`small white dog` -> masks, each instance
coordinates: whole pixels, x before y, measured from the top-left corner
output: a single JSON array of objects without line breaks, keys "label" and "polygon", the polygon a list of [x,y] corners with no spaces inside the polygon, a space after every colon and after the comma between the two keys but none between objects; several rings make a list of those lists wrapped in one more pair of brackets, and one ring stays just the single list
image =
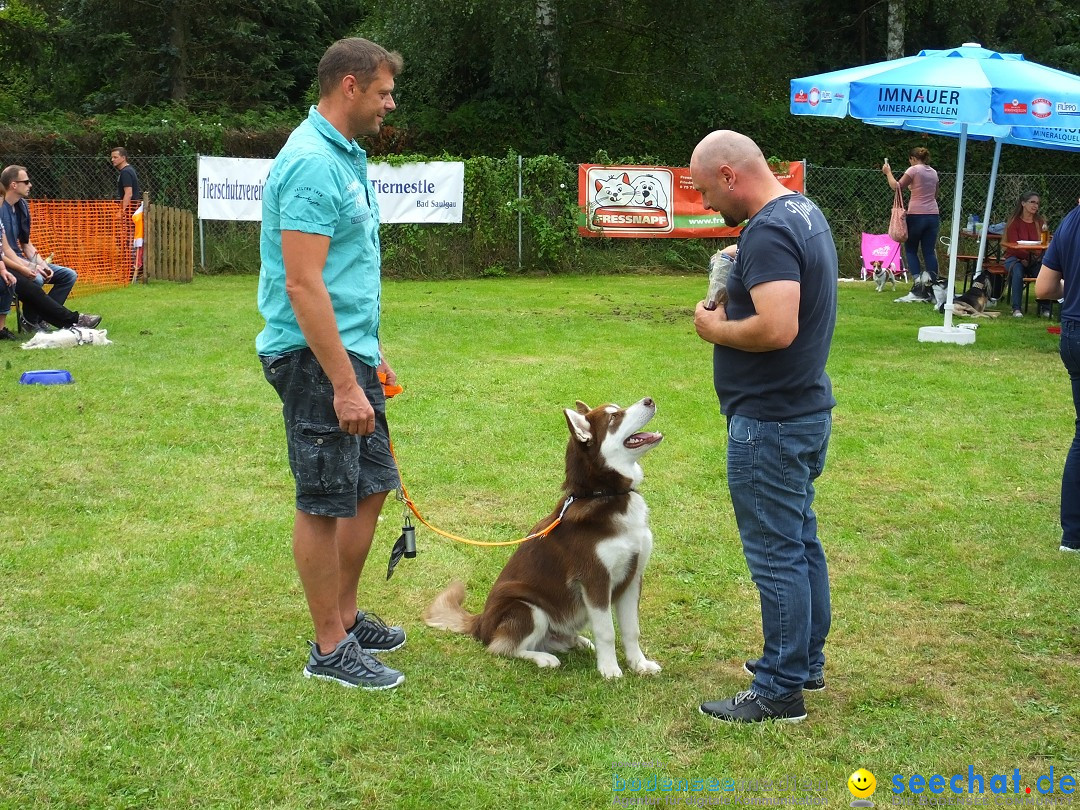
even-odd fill
[{"label": "small white dog", "polygon": [[60,329],[54,332],[38,332],[28,341],[22,344],[22,349],[64,348],[85,345],[109,345],[113,342],[107,339],[107,329],[94,329],[74,326],[66,329]]},{"label": "small white dog", "polygon": [[871,264],[874,269],[873,274],[877,292],[882,292],[886,284],[891,284],[891,289],[896,290],[895,276],[891,267],[885,268],[882,261],[873,261]]}]

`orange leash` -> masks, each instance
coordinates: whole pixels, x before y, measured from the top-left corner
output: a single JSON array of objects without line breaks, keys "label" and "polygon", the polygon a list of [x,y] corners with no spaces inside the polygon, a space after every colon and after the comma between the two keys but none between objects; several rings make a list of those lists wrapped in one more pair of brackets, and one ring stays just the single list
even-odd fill
[{"label": "orange leash", "polygon": [[[561,522],[563,515],[575,499],[572,495],[567,497],[556,519],[544,529],[516,540],[506,541],[481,541],[468,539],[442,530],[431,524],[421,515],[402,481],[397,497],[404,503],[417,519],[421,523],[437,534],[449,539],[465,544],[489,547],[517,545],[533,539],[543,538],[552,532]],[[391,441],[390,446],[391,454],[399,468],[399,480],[400,478],[400,467]]]},{"label": "orange leash", "polygon": [[[567,497],[559,514],[551,524],[542,530],[519,539],[510,541],[488,542],[468,539],[442,530],[429,523],[420,513],[416,507],[402,481],[397,495],[398,499],[404,503],[417,519],[421,523],[437,534],[452,540],[465,544],[491,547],[517,545],[532,539],[544,538],[559,525],[564,514],[574,500],[572,495]],[[384,393],[388,399],[402,392],[403,388],[396,384],[390,386],[387,382],[387,375],[383,372],[378,372],[378,378],[383,385]],[[397,461],[392,442],[390,442],[390,453],[398,467],[400,480],[400,465]]]}]

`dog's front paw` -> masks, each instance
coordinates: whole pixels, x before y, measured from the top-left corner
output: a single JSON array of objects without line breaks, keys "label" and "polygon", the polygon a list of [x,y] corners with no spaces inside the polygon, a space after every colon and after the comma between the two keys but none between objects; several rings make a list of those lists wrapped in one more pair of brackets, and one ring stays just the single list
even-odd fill
[{"label": "dog's front paw", "polygon": [[594,650],[595,646],[591,640],[584,636],[578,635],[575,640],[574,644],[575,648]]},{"label": "dog's front paw", "polygon": [[640,661],[634,663],[632,666],[633,671],[640,675],[654,675],[660,673],[662,668],[657,662],[642,658]]},{"label": "dog's front paw", "polygon": [[621,669],[616,662],[611,662],[609,663],[598,663],[598,670],[605,679],[612,679],[621,678],[623,673]]},{"label": "dog's front paw", "polygon": [[561,666],[561,660],[554,655],[548,653],[538,652],[533,655],[532,659],[539,668],[556,668]]}]

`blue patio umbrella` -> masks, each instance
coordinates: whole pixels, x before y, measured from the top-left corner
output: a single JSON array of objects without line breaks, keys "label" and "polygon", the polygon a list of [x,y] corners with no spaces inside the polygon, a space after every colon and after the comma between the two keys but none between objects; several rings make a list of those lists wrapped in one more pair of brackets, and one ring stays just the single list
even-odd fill
[{"label": "blue patio umbrella", "polygon": [[921,51],[918,55],[791,80],[791,114],[830,117],[850,116],[873,121],[891,120],[903,128],[945,120],[959,124],[959,144],[950,246],[949,279],[944,326],[920,329],[920,340],[969,343],[974,341],[974,332],[952,327],[952,300],[955,281],[964,168],[969,127],[980,124],[1048,130],[1080,128],[1080,77],[1026,60],[1022,55],[999,53],[968,42],[958,48]]}]

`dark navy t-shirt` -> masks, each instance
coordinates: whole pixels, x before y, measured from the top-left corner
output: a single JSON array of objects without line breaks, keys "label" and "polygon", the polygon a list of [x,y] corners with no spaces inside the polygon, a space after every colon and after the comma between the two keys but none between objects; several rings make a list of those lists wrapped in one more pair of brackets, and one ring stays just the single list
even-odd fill
[{"label": "dark navy t-shirt", "polygon": [[1055,233],[1042,261],[1045,266],[1062,274],[1064,281],[1064,300],[1061,310],[1061,320],[1080,320],[1080,205],[1071,211],[1061,222]]},{"label": "dark navy t-shirt", "polygon": [[816,205],[799,193],[777,197],[755,214],[741,232],[735,264],[728,281],[727,318],[734,321],[744,319],[756,313],[749,291],[756,285],[771,281],[788,280],[800,282],[799,328],[797,336],[789,347],[765,352],[750,352],[723,346],[714,347],[714,383],[723,414],[778,421],[830,409],[836,404],[825,368],[835,324],[838,271],[837,253],[829,225]]},{"label": "dark navy t-shirt", "polygon": [[5,200],[0,201],[0,219],[7,234],[9,244],[20,258],[26,259],[22,245],[30,241],[30,217],[28,205],[25,199],[20,199],[13,205]]},{"label": "dark navy t-shirt", "polygon": [[117,194],[117,199],[123,200],[126,187],[130,186],[132,190],[131,201],[141,200],[142,194],[137,174],[134,168],[130,164],[121,169],[118,177]]}]

